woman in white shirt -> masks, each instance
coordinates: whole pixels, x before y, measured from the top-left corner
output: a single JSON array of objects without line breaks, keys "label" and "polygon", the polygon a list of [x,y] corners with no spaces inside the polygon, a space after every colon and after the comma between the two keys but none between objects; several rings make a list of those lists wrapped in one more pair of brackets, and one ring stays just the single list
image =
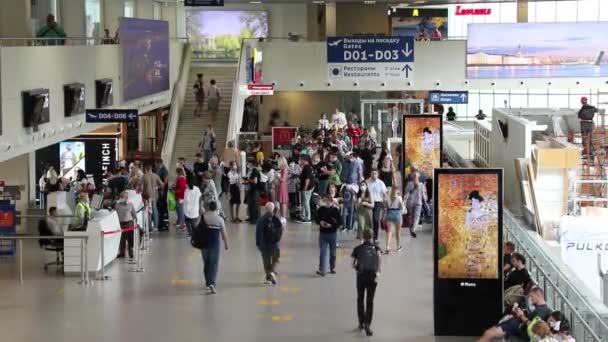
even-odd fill
[{"label": "woman in white shirt", "polygon": [[229,200],[231,220],[234,223],[238,223],[242,222],[239,218],[239,211],[241,200],[241,190],[240,186],[241,180],[241,176],[239,172],[237,163],[233,161],[230,165],[230,170],[228,173],[229,184],[230,202]]},{"label": "woman in white shirt", "polygon": [[200,216],[200,200],[202,195],[199,188],[193,185],[192,181],[188,181],[188,187],[185,192],[183,206],[184,210],[185,222],[189,235],[191,235],[194,228],[198,225]]},{"label": "woman in white shirt", "polygon": [[392,232],[395,231],[396,243],[396,249],[398,252],[403,249],[400,242],[400,231],[402,223],[402,215],[405,211],[404,203],[402,199],[400,190],[396,187],[392,187],[389,198],[387,211],[385,220],[387,224],[386,237],[386,245],[385,254],[388,254],[390,251],[390,246],[392,238]]}]

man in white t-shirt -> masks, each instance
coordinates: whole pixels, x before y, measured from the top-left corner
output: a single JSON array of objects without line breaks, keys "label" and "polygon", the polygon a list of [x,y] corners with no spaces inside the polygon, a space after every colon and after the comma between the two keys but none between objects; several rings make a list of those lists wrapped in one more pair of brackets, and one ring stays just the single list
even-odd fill
[{"label": "man in white t-shirt", "polygon": [[384,204],[387,198],[387,194],[388,190],[383,181],[378,178],[379,174],[378,169],[373,169],[371,172],[371,177],[367,180],[368,190],[370,193],[371,199],[374,204],[372,215],[372,219],[373,235],[374,241],[378,241],[378,235],[380,224],[381,215],[384,208]]},{"label": "man in white t-shirt", "polygon": [[199,222],[200,212],[200,201],[202,194],[200,190],[197,186],[189,185],[185,192],[184,199],[184,209],[185,223],[187,228],[190,235],[192,234],[192,230],[197,226]]}]

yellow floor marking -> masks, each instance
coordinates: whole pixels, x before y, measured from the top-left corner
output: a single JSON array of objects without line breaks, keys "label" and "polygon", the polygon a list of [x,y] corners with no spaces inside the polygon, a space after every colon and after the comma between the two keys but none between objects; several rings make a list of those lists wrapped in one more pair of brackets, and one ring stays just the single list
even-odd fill
[{"label": "yellow floor marking", "polygon": [[280,301],[276,300],[261,300],[257,303],[260,305],[267,306],[278,306],[280,303]]},{"label": "yellow floor marking", "polygon": [[283,258],[283,257],[279,260],[282,262],[289,263],[293,261],[293,259],[288,257],[287,258]]},{"label": "yellow floor marking", "polygon": [[274,315],[271,317],[272,321],[277,322],[288,321],[292,321],[294,317],[292,315],[288,314],[284,315]]},{"label": "yellow floor marking", "polygon": [[173,286],[178,285],[188,285],[192,284],[192,282],[191,280],[183,279],[176,279],[178,280],[173,280],[172,283]]},{"label": "yellow floor marking", "polygon": [[57,290],[56,293],[58,296],[62,296],[64,293],[64,288],[61,288]]},{"label": "yellow floor marking", "polygon": [[302,289],[300,288],[296,288],[282,287],[281,290],[282,292],[287,293],[298,293],[302,291]]}]

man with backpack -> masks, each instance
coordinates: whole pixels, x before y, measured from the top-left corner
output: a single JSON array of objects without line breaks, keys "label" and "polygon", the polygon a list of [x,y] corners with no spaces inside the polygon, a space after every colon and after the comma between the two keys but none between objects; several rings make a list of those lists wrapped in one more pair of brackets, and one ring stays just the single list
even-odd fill
[{"label": "man with backpack", "polygon": [[223,241],[225,250],[228,250],[228,241],[226,232],[224,219],[219,215],[217,203],[212,200],[208,205],[208,210],[203,216],[198,225],[193,231],[191,241],[192,246],[201,250],[204,267],[204,274],[206,287],[210,294],[216,294],[216,281],[219,268],[220,248],[220,237]]},{"label": "man with backpack", "polygon": [[281,239],[283,231],[283,225],[280,219],[275,214],[274,216],[275,207],[274,203],[268,202],[265,206],[265,212],[263,216],[258,219],[256,226],[256,245],[261,252],[264,268],[266,275],[266,282],[276,286],[277,280],[275,270],[280,258],[280,254],[279,243]]},{"label": "man with backpack", "polygon": [[583,151],[586,151],[586,154],[593,155],[593,137],[594,121],[593,123],[594,116],[597,111],[597,108],[588,104],[588,100],[587,97],[581,97],[581,104],[582,106],[578,113],[578,117],[580,121],[580,127],[582,139],[583,147]]},{"label": "man with backpack", "polygon": [[[366,228],[363,232],[364,242],[355,248],[352,253],[353,263],[353,267],[357,272],[357,279],[356,283],[357,289],[357,304],[359,324],[359,330],[365,330],[367,336],[372,336],[373,333],[370,327],[372,322],[374,298],[381,264],[380,248],[373,244],[373,232]],[[367,291],[367,298],[364,297]]]}]

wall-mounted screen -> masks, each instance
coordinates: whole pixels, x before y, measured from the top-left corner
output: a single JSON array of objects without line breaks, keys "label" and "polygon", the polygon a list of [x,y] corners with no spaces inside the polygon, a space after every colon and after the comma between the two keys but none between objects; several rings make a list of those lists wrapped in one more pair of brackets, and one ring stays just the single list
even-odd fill
[{"label": "wall-mounted screen", "polygon": [[60,175],[65,178],[70,179],[70,178],[74,179],[78,170],[82,170],[86,172],[85,163],[85,141],[66,141],[59,144],[59,153]]},{"label": "wall-mounted screen", "polygon": [[49,101],[49,89],[35,89],[33,90],[23,91],[22,94],[23,123],[24,127],[32,127],[34,132],[38,131],[38,126],[42,124],[50,122]]},{"label": "wall-mounted screen", "polygon": [[389,8],[390,25],[393,36],[412,36],[419,40],[442,40],[448,38],[448,9],[428,9],[406,8]]},{"label": "wall-mounted screen", "polygon": [[100,80],[96,80],[95,83],[96,108],[102,108],[107,107],[113,105],[113,83],[112,79],[102,79]]},{"label": "wall-mounted screen", "polygon": [[437,212],[436,228],[437,236],[436,250],[437,260],[437,277],[445,279],[499,279],[499,249],[500,245],[499,236],[500,223],[499,218],[499,205],[501,178],[497,172],[489,173],[472,169],[467,172],[447,174],[441,172],[436,176],[437,188],[436,194]]},{"label": "wall-mounted screen", "polygon": [[81,83],[74,83],[70,84],[64,85],[64,115],[68,117],[84,113],[85,109],[85,101],[86,97],[85,90],[85,85]]},{"label": "wall-mounted screen", "polygon": [[128,101],[168,90],[170,85],[169,74],[169,23],[165,21],[129,18],[120,18],[119,35],[123,61],[123,101]]},{"label": "wall-mounted screen", "polygon": [[203,57],[228,58],[238,58],[240,54],[241,39],[245,38],[254,38],[267,37],[269,32],[268,15],[268,11],[244,11],[202,10],[194,8],[188,8],[186,14],[187,34],[195,52]]},{"label": "wall-mounted screen", "polygon": [[571,23],[527,23],[505,24],[469,24],[468,29],[467,52],[467,78],[540,78],[563,77],[608,77],[608,60],[605,53],[608,48],[608,35],[600,33],[608,31],[608,22],[573,22]]},{"label": "wall-mounted screen", "polygon": [[403,149],[405,165],[404,172],[404,177],[407,178],[413,169],[420,172],[421,179],[429,179],[433,177],[433,169],[441,166],[442,136],[442,119],[440,115],[403,115]]}]

